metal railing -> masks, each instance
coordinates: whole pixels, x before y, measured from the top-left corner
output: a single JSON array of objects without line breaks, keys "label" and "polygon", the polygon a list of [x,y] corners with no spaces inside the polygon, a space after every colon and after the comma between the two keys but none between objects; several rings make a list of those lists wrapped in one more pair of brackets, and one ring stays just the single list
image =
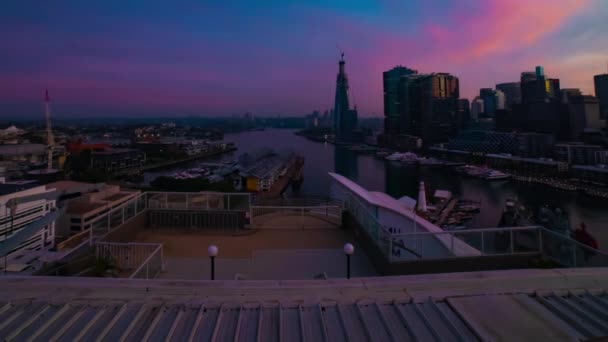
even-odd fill
[{"label": "metal railing", "polygon": [[162,244],[159,244],[135,271],[131,274],[129,278],[148,279],[152,279],[157,277],[160,272],[164,270],[164,264]]},{"label": "metal railing", "polygon": [[97,242],[95,245],[96,249],[95,254],[96,259],[108,259],[112,261],[113,265],[122,271],[130,271],[135,270],[130,277],[140,277],[143,275],[150,277],[151,275],[155,276],[163,267],[162,244],[150,243],[126,243],[104,242]]},{"label": "metal railing", "polygon": [[211,210],[218,211],[222,210],[231,211],[249,211],[251,204],[251,193],[232,193],[210,192],[194,192],[190,193],[178,192],[146,192],[147,197],[148,209],[155,209],[188,210],[199,210],[206,211]]},{"label": "metal railing", "polygon": [[341,223],[342,211],[342,206],[340,202],[326,199],[308,198],[293,198],[291,199],[281,199],[260,201],[251,206],[251,224],[255,226],[262,226],[265,228],[285,228],[289,229],[312,228],[328,228],[327,224],[315,224],[310,222],[303,224],[302,222],[277,225],[268,225],[266,221],[271,219],[276,216],[301,216],[312,216],[329,222],[337,226]]},{"label": "metal railing", "polygon": [[147,197],[146,193],[143,193],[112,209],[108,212],[93,219],[90,223],[89,234],[90,234],[89,239],[91,246],[94,241],[104,236],[114,229],[117,228],[130,220],[140,213],[147,209]]},{"label": "metal railing", "polygon": [[369,237],[390,262],[468,257],[532,255],[536,254],[563,267],[608,266],[608,253],[594,249],[579,242],[566,235],[541,226],[519,227],[508,227],[481,229],[471,229],[455,231],[428,231],[421,226],[425,223],[414,216],[407,233],[398,233],[381,224],[368,206],[353,194],[345,193],[344,208],[349,211]]}]

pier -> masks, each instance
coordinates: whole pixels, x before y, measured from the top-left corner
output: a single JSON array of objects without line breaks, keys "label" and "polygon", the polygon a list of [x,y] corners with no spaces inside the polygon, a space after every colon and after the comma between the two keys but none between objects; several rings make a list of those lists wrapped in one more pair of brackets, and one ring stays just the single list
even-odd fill
[{"label": "pier", "polygon": [[269,191],[264,192],[260,192],[258,195],[260,199],[271,199],[280,197],[287,187],[291,182],[296,182],[293,184],[301,183],[303,179],[303,173],[304,157],[300,156],[295,156],[290,160],[288,168],[284,175],[274,182]]},{"label": "pier", "polygon": [[208,157],[219,155],[237,150],[236,147],[231,146],[224,149],[219,150],[206,153],[199,154],[194,156],[182,159],[165,161],[158,163],[153,164],[145,165],[141,168],[123,170],[115,174],[117,176],[131,176],[141,172],[151,171],[157,169],[173,166],[189,162]]}]

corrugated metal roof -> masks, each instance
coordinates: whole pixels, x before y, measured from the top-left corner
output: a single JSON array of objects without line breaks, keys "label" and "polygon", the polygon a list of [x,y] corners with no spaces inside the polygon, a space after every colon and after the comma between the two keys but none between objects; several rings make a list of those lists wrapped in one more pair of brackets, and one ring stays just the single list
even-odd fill
[{"label": "corrugated metal roof", "polygon": [[349,280],[297,281],[171,281],[149,280],[33,277],[0,277],[0,339],[21,341],[357,341],[573,341],[608,336],[608,296],[606,292],[608,268],[557,270],[520,270],[442,274],[416,276],[359,278]]},{"label": "corrugated metal roof", "polygon": [[[608,296],[586,293],[557,295],[552,293],[533,295],[516,294],[508,295],[454,297],[446,300],[428,300],[420,303],[395,301],[387,302],[364,300],[351,303],[324,302],[304,304],[296,302],[288,303],[258,303],[254,302],[218,303],[117,302],[105,303],[91,301],[81,302],[24,301],[4,304],[0,309],[0,336],[7,340],[26,341],[67,341],[96,339],[100,341],[181,341],[185,340],[208,341],[461,341],[500,340],[506,330],[515,341],[533,337],[543,337],[553,340],[567,340],[608,336]],[[520,325],[520,331],[513,330],[513,322]],[[512,310],[513,305],[521,310]],[[491,304],[502,304],[497,307]]]},{"label": "corrugated metal roof", "polygon": [[210,303],[192,304],[131,302],[117,303],[33,302],[5,303],[0,316],[0,335],[8,340],[31,341],[58,341],[91,340],[112,341],[125,340],[132,341],[151,340],[181,341],[191,339],[199,341],[381,341],[477,340],[474,333],[445,302],[407,303],[382,303],[367,301],[348,304],[328,303],[303,304],[299,303]]}]

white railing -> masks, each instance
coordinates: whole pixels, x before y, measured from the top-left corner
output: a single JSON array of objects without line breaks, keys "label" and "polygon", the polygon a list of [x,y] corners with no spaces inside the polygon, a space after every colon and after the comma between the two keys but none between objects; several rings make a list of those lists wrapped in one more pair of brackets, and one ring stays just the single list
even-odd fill
[{"label": "white railing", "polygon": [[104,236],[114,229],[126,223],[140,213],[147,209],[146,193],[142,193],[137,196],[118,206],[106,213],[97,217],[90,222],[90,227],[89,231],[90,233],[89,240],[90,244]]},{"label": "white railing", "polygon": [[134,270],[139,271],[142,266],[150,262],[151,257],[159,253],[160,253],[160,264],[162,265],[163,261],[162,250],[162,244],[150,243],[126,243],[104,242],[98,242],[95,244],[96,248],[96,259],[108,259],[112,261],[116,267],[122,271],[129,271]]},{"label": "white railing", "polygon": [[[322,219],[330,222],[333,224],[340,224],[342,215],[343,208],[340,202],[326,199],[308,198],[292,198],[286,199],[267,200],[261,201],[251,206],[251,220],[252,226],[264,221],[263,216],[270,219],[272,215],[287,216],[310,216]],[[327,228],[327,225],[319,224],[317,227],[308,223],[304,226],[297,226],[287,225],[273,227],[263,224],[264,228],[289,228],[293,229],[306,228]]]},{"label": "white railing", "polygon": [[561,266],[570,267],[595,266],[608,266],[608,253],[587,246],[567,236],[542,226],[518,227],[507,227],[483,229],[471,229],[456,231],[449,231],[431,232],[424,230],[396,234],[385,227],[378,220],[360,200],[353,195],[346,193],[345,207],[351,214],[371,239],[375,243],[390,262],[484,256],[509,256],[539,254]]},{"label": "white railing", "polygon": [[159,273],[164,270],[164,264],[162,244],[159,244],[157,247],[130,276],[129,278],[150,279],[156,278]]},{"label": "white railing", "polygon": [[192,210],[199,210],[208,211],[212,210],[221,211],[225,210],[230,211],[249,211],[251,204],[251,193],[233,193],[211,192],[146,192],[148,207],[150,209]]}]

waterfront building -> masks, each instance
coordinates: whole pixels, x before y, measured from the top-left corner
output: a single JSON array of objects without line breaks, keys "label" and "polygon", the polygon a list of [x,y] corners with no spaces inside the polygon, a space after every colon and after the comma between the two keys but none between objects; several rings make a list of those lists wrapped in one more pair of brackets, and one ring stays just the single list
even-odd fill
[{"label": "waterfront building", "polygon": [[403,133],[421,137],[424,145],[428,146],[434,143],[443,142],[457,135],[459,126],[458,120],[459,82],[458,78],[447,73],[433,73],[407,76],[402,78],[402,82],[404,82],[404,88],[408,93],[408,100],[405,105],[409,108],[406,120],[408,123],[408,130]]},{"label": "waterfront building", "polygon": [[391,135],[402,134],[408,130],[407,112],[409,109],[407,105],[408,101],[408,92],[403,89],[404,84],[401,78],[411,75],[417,74],[417,71],[403,66],[397,66],[390,70],[383,73],[384,107],[384,135]]},{"label": "waterfront building", "polygon": [[608,74],[602,74],[594,76],[594,80],[595,92],[596,96],[599,100],[600,104],[601,118],[608,120]]},{"label": "waterfront building", "polygon": [[107,174],[113,174],[120,171],[131,169],[139,169],[145,164],[146,158],[146,154],[142,151],[136,149],[120,148],[112,148],[101,151],[93,151],[91,154],[91,167],[97,169],[104,171]]},{"label": "waterfront building", "polygon": [[598,184],[608,185],[608,167],[605,165],[575,165],[571,167],[571,171],[572,175],[576,178],[584,181],[593,183]]},{"label": "waterfront building", "polygon": [[[56,193],[55,189],[45,186],[38,186],[30,182],[18,182],[21,184],[0,184],[0,256],[11,260],[6,262],[10,268],[13,262],[18,269],[29,265],[22,265],[30,261],[29,255],[46,252],[55,246]],[[20,190],[13,192],[16,188]]]},{"label": "waterfront building", "polygon": [[597,153],[604,150],[601,146],[593,145],[589,145],[578,143],[564,143],[555,145],[555,157],[557,160],[566,162],[571,165],[594,165],[598,163],[597,157]]},{"label": "waterfront building", "polygon": [[496,84],[496,89],[502,91],[505,96],[505,109],[511,109],[513,105],[517,104],[521,104],[522,101],[521,84],[520,82],[510,82],[506,83]]},{"label": "waterfront building", "polygon": [[545,177],[557,177],[565,174],[568,170],[568,165],[563,162],[541,158],[528,158],[503,154],[486,154],[485,157],[486,162],[489,166],[503,170],[510,171],[516,171],[522,174],[529,175],[535,175]]},{"label": "waterfront building", "polygon": [[138,196],[142,192],[138,190],[121,189],[118,185],[97,184],[61,181],[54,183],[48,185],[59,190],[61,193],[68,192],[74,196],[78,194],[80,195],[67,201],[65,214],[57,221],[57,235],[64,237],[78,233],[91,228],[91,222],[96,218],[125,203]]},{"label": "waterfront building", "polygon": [[516,154],[519,156],[531,158],[545,158],[552,157],[554,152],[554,148],[556,141],[555,137],[550,134],[535,133],[529,132],[527,133],[519,133],[515,134],[518,141],[518,151]]},{"label": "waterfront building", "polygon": [[339,71],[336,82],[335,104],[334,109],[335,120],[334,125],[336,141],[340,142],[352,140],[353,131],[357,128],[358,114],[356,108],[352,109],[349,102],[349,84],[347,75],[345,71],[345,66],[344,55],[343,53],[339,62]]},{"label": "waterfront building", "polygon": [[250,163],[240,172],[241,176],[245,178],[246,191],[255,192],[266,192],[270,190],[275,182],[283,175],[284,175],[287,169],[287,164],[285,159],[275,154],[268,154],[260,157],[256,160]]},{"label": "waterfront building", "polygon": [[565,139],[579,141],[583,132],[586,130],[594,130],[598,131],[602,129],[606,126],[606,120],[601,118],[599,102],[596,97],[587,95],[583,95],[579,96],[571,96],[568,101],[567,108],[568,115],[563,125],[565,129],[564,135]]}]

